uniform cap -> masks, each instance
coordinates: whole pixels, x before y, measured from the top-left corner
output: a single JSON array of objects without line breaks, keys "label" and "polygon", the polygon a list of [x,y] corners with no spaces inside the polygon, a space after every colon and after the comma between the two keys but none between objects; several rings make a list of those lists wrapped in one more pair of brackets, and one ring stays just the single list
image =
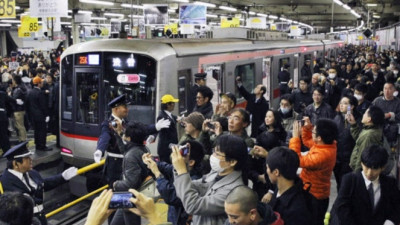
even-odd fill
[{"label": "uniform cap", "polygon": [[19,144],[9,149],[3,156],[5,158],[7,158],[7,160],[11,161],[15,159],[20,158],[26,157],[32,155],[33,153],[28,150],[26,146],[28,142],[29,141],[25,141],[25,142]]},{"label": "uniform cap", "polygon": [[234,94],[230,92],[225,92],[227,93],[221,93],[220,96],[221,98],[225,96],[226,97],[231,100],[234,104],[235,107],[236,103],[236,98]]},{"label": "uniform cap", "polygon": [[34,83],[32,84],[38,84],[42,82],[44,80],[38,76],[34,77],[36,78],[33,78],[32,82]]},{"label": "uniform cap", "polygon": [[127,105],[126,99],[126,95],[120,95],[109,102],[108,105],[110,108],[114,108],[121,105]]},{"label": "uniform cap", "polygon": [[206,73],[197,73],[193,75],[195,76],[194,77],[198,79],[205,79],[207,75]]},{"label": "uniform cap", "polygon": [[284,64],[283,68],[287,69],[288,68],[290,67],[290,64]]},{"label": "uniform cap", "polygon": [[164,95],[161,99],[161,103],[164,104],[172,102],[179,102],[179,99],[175,99],[172,95],[168,94]]}]

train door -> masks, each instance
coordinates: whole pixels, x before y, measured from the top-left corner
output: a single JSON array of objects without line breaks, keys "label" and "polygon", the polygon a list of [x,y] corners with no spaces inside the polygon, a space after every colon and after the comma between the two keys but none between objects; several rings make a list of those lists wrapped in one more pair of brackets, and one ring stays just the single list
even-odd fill
[{"label": "train door", "polygon": [[179,114],[183,114],[187,112],[188,102],[191,101],[191,97],[190,88],[193,84],[191,82],[191,78],[192,76],[190,68],[185,70],[179,70],[178,73],[178,94],[179,104],[178,102],[179,107],[178,108]]},{"label": "train door", "polygon": [[[280,95],[278,77],[278,73],[282,70],[284,65],[287,64],[291,65],[292,61],[290,56],[288,55],[283,55],[281,56],[277,56],[272,58],[271,68],[270,85],[270,94],[269,92],[270,100],[270,106],[276,109],[278,108],[279,104],[279,99]],[[288,69],[291,74],[291,78],[293,78],[293,69]],[[290,67],[293,68],[293,65]]]}]

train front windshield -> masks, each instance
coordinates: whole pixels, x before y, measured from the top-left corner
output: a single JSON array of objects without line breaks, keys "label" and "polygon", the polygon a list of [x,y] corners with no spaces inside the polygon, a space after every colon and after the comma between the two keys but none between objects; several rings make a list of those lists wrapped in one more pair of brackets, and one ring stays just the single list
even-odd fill
[{"label": "train front windshield", "polygon": [[[126,94],[130,105],[128,105],[129,112],[129,116],[128,120],[134,120],[149,124],[154,123],[155,113],[156,83],[156,62],[153,58],[143,55],[128,53],[104,52],[96,53],[83,53],[67,56],[62,60],[61,77],[61,118],[67,127],[69,124],[76,129],[68,129],[70,132],[83,135],[96,136],[99,130],[95,128],[106,118],[111,114],[111,110],[107,107],[108,102],[119,95]],[[91,131],[79,128],[79,124],[83,124],[82,128],[92,125],[96,125]]]}]

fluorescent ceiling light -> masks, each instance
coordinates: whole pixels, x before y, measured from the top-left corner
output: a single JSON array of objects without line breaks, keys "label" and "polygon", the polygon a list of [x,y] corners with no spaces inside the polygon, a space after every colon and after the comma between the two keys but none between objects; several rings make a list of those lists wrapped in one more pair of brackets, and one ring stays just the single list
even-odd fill
[{"label": "fluorescent ceiling light", "polygon": [[15,9],[18,10],[20,9],[20,6],[15,6]]},{"label": "fluorescent ceiling light", "polygon": [[219,6],[219,8],[225,10],[230,11],[232,11],[236,12],[238,10],[236,8],[225,6]]},{"label": "fluorescent ceiling light", "polygon": [[218,15],[208,14],[206,14],[206,17],[217,18],[218,18]]},{"label": "fluorescent ceiling light", "polygon": [[373,15],[373,18],[380,18],[382,16],[377,15]]},{"label": "fluorescent ceiling light", "polygon": [[82,3],[94,4],[105,5],[112,6],[115,4],[112,2],[106,1],[90,0],[80,0],[78,1]]},{"label": "fluorescent ceiling light", "polygon": [[171,0],[174,2],[180,2],[187,3],[190,1],[188,0]]},{"label": "fluorescent ceiling light", "polygon": [[168,9],[168,12],[172,13],[176,13],[176,10],[174,9]]},{"label": "fluorescent ceiling light", "polygon": [[261,13],[257,13],[257,16],[267,17],[269,15]]},{"label": "fluorescent ceiling light", "polygon": [[21,23],[21,21],[19,20],[1,20],[1,22],[8,23]]},{"label": "fluorescent ceiling light", "polygon": [[107,18],[103,17],[91,17],[91,20],[107,20]]},{"label": "fluorescent ceiling light", "polygon": [[69,10],[66,12],[71,13],[72,13],[72,10]]},{"label": "fluorescent ceiling light", "polygon": [[369,7],[375,7],[379,5],[375,3],[374,3],[367,3],[366,5]]},{"label": "fluorescent ceiling light", "polygon": [[71,25],[71,22],[60,22],[61,25]]},{"label": "fluorescent ceiling light", "polygon": [[7,23],[9,24],[0,24],[0,27],[11,27],[13,25],[11,24]]},{"label": "fluorescent ceiling light", "polygon": [[85,26],[86,25],[87,26],[98,25],[95,23],[80,23],[80,25]]},{"label": "fluorescent ceiling light", "polygon": [[144,7],[140,5],[128,4],[124,4],[126,3],[120,5],[122,6],[120,7],[131,8],[143,9]]},{"label": "fluorescent ceiling light", "polygon": [[80,10],[79,9],[78,14],[92,14],[93,12],[85,10]]},{"label": "fluorescent ceiling light", "polygon": [[348,10],[352,9],[346,4],[344,4],[343,7],[344,8]]},{"label": "fluorescent ceiling light", "polygon": [[252,11],[249,11],[249,15],[256,15],[256,13]]},{"label": "fluorescent ceiling light", "polygon": [[361,17],[360,15],[353,10],[349,11],[355,16],[358,18]]},{"label": "fluorescent ceiling light", "polygon": [[198,5],[202,5],[210,8],[214,8],[217,6],[215,4],[204,2],[198,1],[194,1],[194,4]]},{"label": "fluorescent ceiling light", "polygon": [[124,17],[124,14],[116,13],[104,13],[104,16],[111,16],[120,17]]},{"label": "fluorescent ceiling light", "polygon": [[142,15],[128,15],[128,17],[137,18],[144,18],[144,16]]},{"label": "fluorescent ceiling light", "polygon": [[340,6],[344,5],[343,4],[340,0],[333,0],[334,2],[335,3],[339,5]]},{"label": "fluorescent ceiling light", "polygon": [[273,19],[278,19],[278,17],[273,15],[269,15],[268,18]]}]

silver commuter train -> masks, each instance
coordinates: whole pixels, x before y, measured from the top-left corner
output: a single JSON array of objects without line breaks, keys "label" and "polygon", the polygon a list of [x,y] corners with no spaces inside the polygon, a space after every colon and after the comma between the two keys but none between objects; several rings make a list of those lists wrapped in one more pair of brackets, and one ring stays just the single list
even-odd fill
[{"label": "silver commuter train", "polygon": [[[129,111],[129,120],[134,120],[149,124],[154,123],[160,108],[160,98],[165,94],[171,94],[180,100],[175,109],[175,114],[186,112],[194,74],[202,71],[207,72],[207,84],[214,92],[213,105],[219,101],[219,93],[229,91],[235,93],[238,98],[238,107],[244,107],[246,102],[237,92],[235,84],[235,77],[240,75],[247,90],[252,91],[256,85],[261,83],[267,86],[267,97],[270,101],[271,106],[277,107],[279,99],[279,87],[277,75],[284,64],[290,64],[290,72],[295,86],[297,86],[300,70],[306,58],[312,59],[337,56],[345,44],[341,41],[317,41],[305,40],[271,41],[259,41],[243,39],[153,39],[149,40],[109,39],[76,44],[66,49],[61,58],[60,101],[60,137],[61,153],[65,162],[73,165],[82,166],[93,162],[93,153],[96,149],[97,142],[100,132],[100,124],[109,117],[111,111],[107,107],[108,101],[121,94],[126,94],[131,103],[128,107]],[[151,153],[156,153],[156,144],[150,144]]]}]

